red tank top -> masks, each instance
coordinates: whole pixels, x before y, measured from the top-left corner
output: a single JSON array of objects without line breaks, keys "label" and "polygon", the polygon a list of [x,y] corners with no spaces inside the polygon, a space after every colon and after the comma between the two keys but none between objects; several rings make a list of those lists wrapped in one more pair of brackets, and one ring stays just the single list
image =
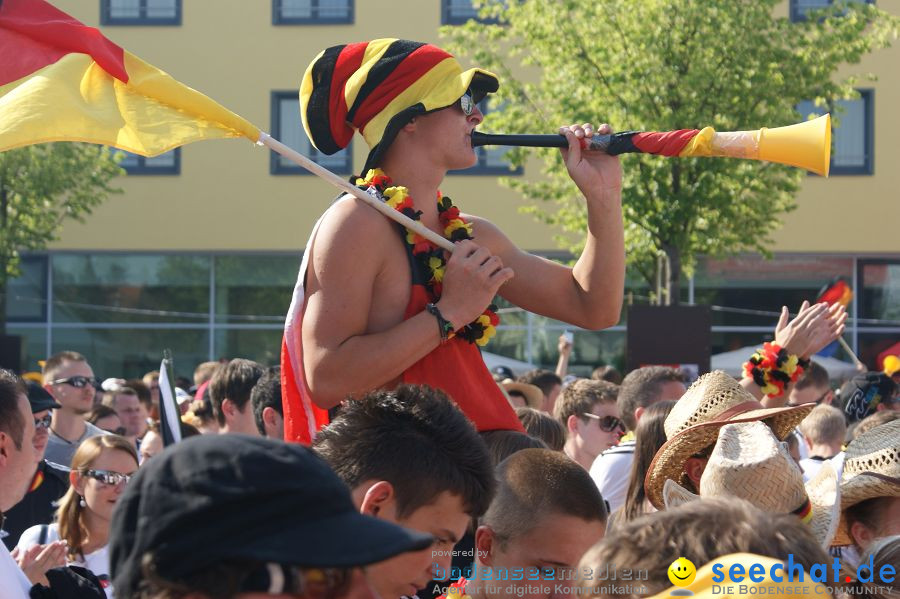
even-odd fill
[{"label": "red tank top", "polygon": [[[448,340],[404,371],[400,378],[404,384],[424,384],[440,389],[450,396],[473,423],[478,431],[501,430],[525,431],[508,401],[487,369],[477,345],[456,336]],[[413,257],[410,245],[405,241],[406,230],[398,225],[402,235],[412,275],[412,288],[409,302],[405,309],[404,321],[424,310],[427,303],[432,301],[424,284],[424,275]]]}]

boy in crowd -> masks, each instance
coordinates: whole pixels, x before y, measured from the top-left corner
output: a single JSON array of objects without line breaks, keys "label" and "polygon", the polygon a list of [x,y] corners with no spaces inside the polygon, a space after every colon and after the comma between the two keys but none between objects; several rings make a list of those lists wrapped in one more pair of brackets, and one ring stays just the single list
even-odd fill
[{"label": "boy in crowd", "polygon": [[45,453],[47,461],[66,467],[70,465],[73,456],[80,443],[89,437],[106,433],[101,429],[85,421],[84,417],[93,407],[97,383],[92,368],[84,356],[76,352],[65,351],[53,355],[47,359],[43,367],[43,386],[62,407],[53,410],[48,443]]},{"label": "boy in crowd", "polygon": [[[588,549],[603,538],[608,514],[602,497],[584,469],[559,453],[545,449],[525,449],[510,456],[497,467],[497,493],[479,524],[475,537],[475,569],[469,579],[462,578],[452,585],[454,590],[473,599],[518,599],[525,595],[532,598],[555,597],[555,586],[568,575]],[[488,572],[513,572],[517,568],[524,572],[529,570],[541,580],[529,580],[525,577],[518,582],[489,580]],[[551,593],[525,591],[527,586],[545,586]],[[569,576],[564,585],[568,587],[574,584]]]},{"label": "boy in crowd", "polygon": [[402,385],[394,391],[375,391],[343,405],[340,414],[319,433],[313,446],[351,490],[354,503],[360,512],[432,535],[436,539],[433,545],[421,551],[408,553],[367,568],[370,580],[382,599],[398,599],[402,596],[412,597],[432,580],[432,567],[449,570],[454,545],[462,538],[471,519],[479,517],[486,510],[494,491],[493,467],[486,446],[468,419],[444,393],[426,386]]},{"label": "boy in crowd", "polygon": [[[34,445],[35,429],[32,413],[24,385],[16,375],[8,370],[0,369],[0,513],[7,511],[20,501],[26,494],[39,457]],[[0,545],[0,599],[26,599],[32,585],[13,559],[5,545]]]},{"label": "boy in crowd", "polygon": [[554,408],[554,416],[566,429],[567,437],[564,448],[566,455],[581,466],[587,471],[600,453],[618,444],[620,438],[625,432],[625,426],[620,418],[617,404],[618,386],[605,381],[578,379],[567,386],[563,391]]},{"label": "boy in crowd", "polygon": [[[648,596],[662,592],[671,585],[668,573],[670,565],[679,558],[686,558],[698,567],[719,557],[735,553],[747,553],[787,560],[789,555],[808,574],[814,564],[830,564],[831,560],[804,523],[793,514],[775,514],[762,511],[743,499],[729,498],[707,498],[633,520],[616,528],[584,556],[578,569],[589,568],[596,572],[614,565],[632,570],[635,580],[632,587],[643,586],[643,592],[622,594],[611,593],[604,596]],[[581,579],[578,583],[582,586],[592,587],[602,582]],[[639,575],[644,577],[641,582],[637,582]]]},{"label": "boy in crowd", "polygon": [[600,454],[591,466],[589,471],[592,478],[609,504],[610,510],[614,512],[625,503],[635,448],[633,433],[641,416],[646,408],[659,401],[679,399],[685,392],[684,375],[679,371],[670,367],[650,366],[631,371],[622,381],[617,398],[619,415],[629,432],[618,445]]},{"label": "boy in crowd", "polygon": [[259,435],[250,401],[250,394],[256,383],[263,373],[261,364],[245,359],[236,358],[225,364],[220,365],[214,373],[209,385],[212,407],[222,433],[240,433],[252,435]]},{"label": "boy in crowd", "polygon": [[843,414],[840,410],[829,404],[819,404],[810,413],[799,425],[807,450],[809,457],[800,461],[800,465],[806,481],[812,479],[826,461],[830,461],[840,478],[842,468],[843,458],[842,448],[847,434],[847,425]]},{"label": "boy in crowd", "polygon": [[28,381],[26,385],[28,398],[35,428],[33,443],[38,462],[25,497],[10,509],[3,512],[2,531],[7,534],[2,540],[11,551],[15,547],[22,533],[28,528],[36,524],[48,524],[52,522],[56,513],[56,503],[65,493],[69,486],[69,469],[48,463],[43,457],[48,442],[51,411],[60,407],[45,389],[33,381]]},{"label": "boy in crowd", "polygon": [[284,425],[280,375],[280,367],[269,368],[259,379],[250,394],[250,399],[257,428],[262,436],[279,440],[284,440]]},{"label": "boy in crowd", "polygon": [[371,599],[372,593],[366,575],[360,567],[429,545],[432,538],[358,513],[345,486],[326,465],[307,448],[247,435],[200,435],[182,442],[144,465],[127,486],[114,513],[110,533],[110,561],[117,599],[198,599],[280,597],[303,599]]}]

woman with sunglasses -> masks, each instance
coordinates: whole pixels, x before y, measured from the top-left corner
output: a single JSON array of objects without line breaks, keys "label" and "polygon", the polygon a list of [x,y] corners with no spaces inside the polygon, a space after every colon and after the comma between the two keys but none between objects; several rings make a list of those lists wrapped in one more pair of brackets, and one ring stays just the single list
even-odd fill
[{"label": "woman with sunglasses", "polygon": [[71,486],[60,502],[57,514],[57,521],[52,524],[32,526],[23,533],[18,545],[21,553],[36,545],[42,545],[59,540],[65,541],[68,547],[65,563],[86,568],[99,578],[109,598],[113,597],[107,546],[113,509],[128,481],[138,468],[138,459],[133,445],[126,439],[117,435],[100,435],[85,440],[76,451],[71,464],[70,480]]}]

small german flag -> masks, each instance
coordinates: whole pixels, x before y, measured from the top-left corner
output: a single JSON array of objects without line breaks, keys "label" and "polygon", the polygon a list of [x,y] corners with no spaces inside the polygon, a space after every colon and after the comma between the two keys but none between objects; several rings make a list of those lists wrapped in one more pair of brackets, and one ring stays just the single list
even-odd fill
[{"label": "small german flag", "polygon": [[816,303],[826,302],[829,305],[839,304],[846,308],[853,298],[853,291],[845,278],[838,276],[820,289]]}]

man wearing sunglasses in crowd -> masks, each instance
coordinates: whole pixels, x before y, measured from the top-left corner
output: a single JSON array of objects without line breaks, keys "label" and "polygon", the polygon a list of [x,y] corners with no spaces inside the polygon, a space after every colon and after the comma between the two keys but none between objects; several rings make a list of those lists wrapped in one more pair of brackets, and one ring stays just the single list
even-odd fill
[{"label": "man wearing sunglasses in crowd", "polygon": [[554,407],[554,417],[566,427],[567,438],[564,448],[565,454],[588,471],[594,460],[600,453],[617,444],[625,431],[625,426],[619,415],[617,404],[618,386],[608,382],[586,379],[577,379],[565,387]]},{"label": "man wearing sunglasses in crowd", "polygon": [[2,529],[3,541],[10,550],[14,548],[24,530],[34,525],[52,523],[56,509],[54,503],[64,495],[69,486],[68,470],[42,459],[47,446],[51,421],[51,410],[61,407],[44,388],[32,381],[26,381],[27,393],[34,421],[35,431],[33,443],[36,457],[39,461],[27,493],[21,501],[5,513]]},{"label": "man wearing sunglasses in crowd", "polygon": [[473,167],[479,160],[471,136],[484,117],[477,103],[500,87],[496,75],[480,69],[464,70],[452,55],[431,44],[395,39],[382,39],[327,48],[308,66],[300,88],[300,113],[308,136],[319,151],[330,155],[348,146],[355,131],[359,131],[371,149],[356,184],[369,189],[403,186],[407,197],[391,194],[391,205],[455,244],[452,255],[419,239],[350,195],[335,202],[316,224],[304,255],[286,337],[299,398],[285,402],[286,439],[308,440],[312,426],[307,418],[314,408],[330,409],[352,394],[405,384],[425,384],[445,391],[480,430],[522,430],[521,423],[484,365],[479,349],[493,334],[497,319],[490,307],[496,294],[526,310],[589,329],[609,327],[619,320],[624,284],[624,250],[621,199],[622,171],[617,157],[581,149],[585,137],[611,132],[609,125],[576,124],[558,129],[568,142],[561,155],[572,181],[571,195],[584,197],[587,216],[585,248],[573,268],[523,251],[491,221],[459,212],[491,209],[493,188],[469,198],[439,192],[448,172]]},{"label": "man wearing sunglasses in crowd", "polygon": [[81,442],[90,437],[101,434],[107,434],[103,430],[85,421],[85,415],[92,409],[96,388],[98,383],[91,367],[84,356],[76,352],[66,351],[55,354],[47,359],[43,367],[43,379],[44,387],[61,407],[53,409],[49,439],[45,455],[47,461],[66,467],[70,466],[73,455]]},{"label": "man wearing sunglasses in crowd", "polygon": [[196,436],[178,443],[153,459],[135,475],[120,498],[112,517],[110,560],[117,599],[292,599],[379,599],[370,586],[364,567],[409,551],[418,551],[430,546],[434,538],[360,513],[354,506],[349,489],[327,465],[310,450],[299,445],[240,434]]}]

